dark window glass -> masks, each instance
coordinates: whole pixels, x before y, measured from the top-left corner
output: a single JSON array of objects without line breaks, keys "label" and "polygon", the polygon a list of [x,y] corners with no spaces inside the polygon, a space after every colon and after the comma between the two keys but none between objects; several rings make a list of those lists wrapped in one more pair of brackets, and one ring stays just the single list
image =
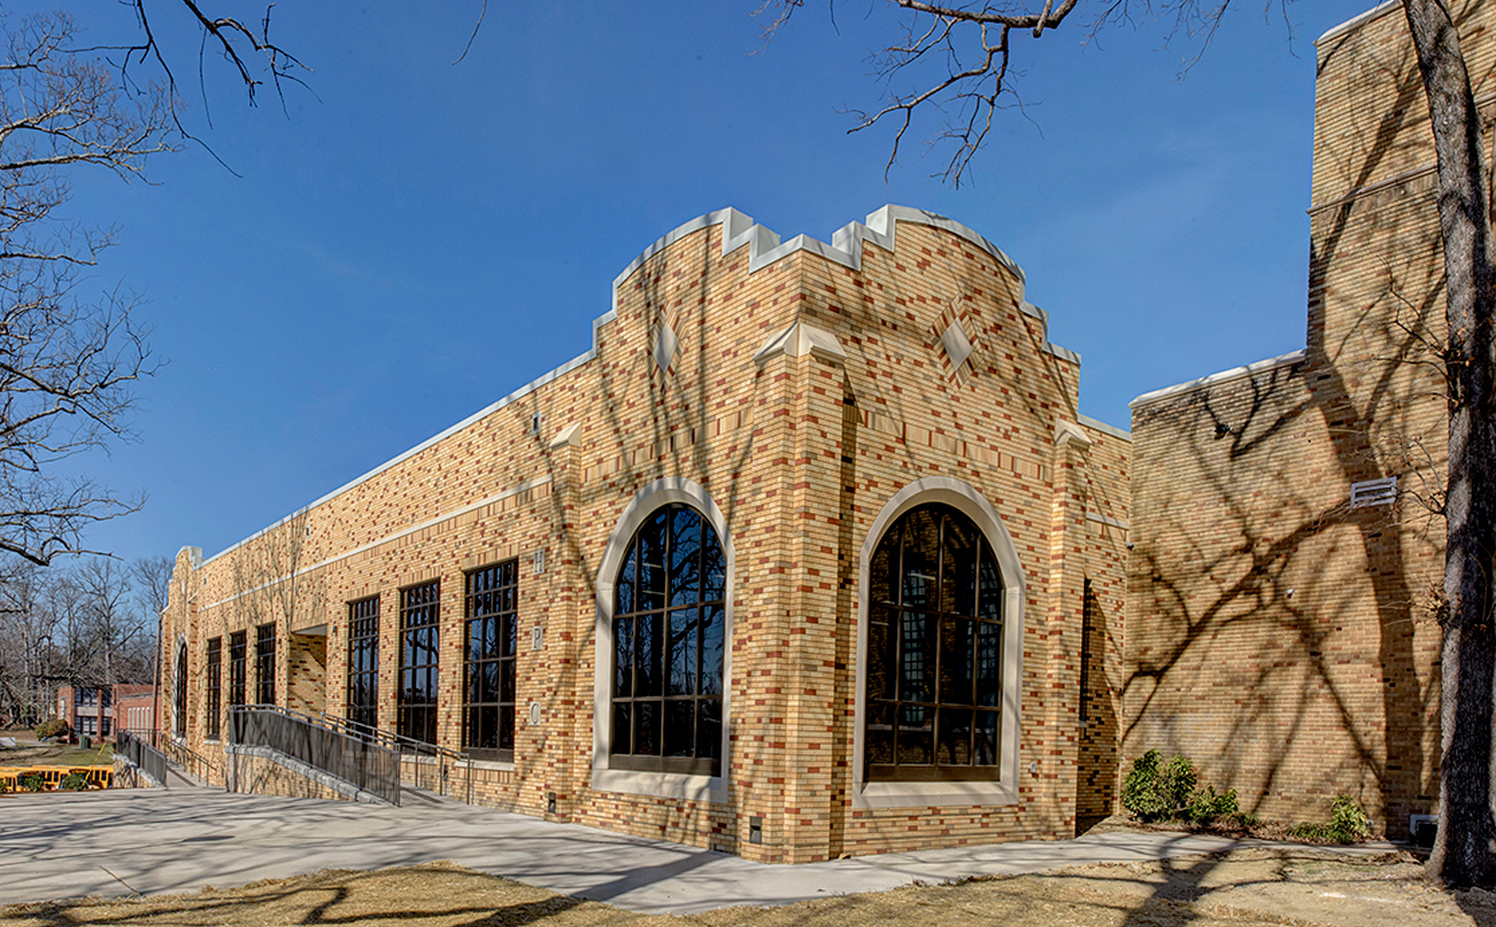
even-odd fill
[{"label": "dark window glass", "polygon": [[178,645],[175,669],[175,691],[174,695],[175,733],[180,737],[185,737],[187,732],[188,674],[187,646],[185,640]]},{"label": "dark window glass", "polygon": [[347,677],[347,717],[352,721],[373,728],[378,726],[379,605],[379,596],[372,596],[349,604],[348,664]]},{"label": "dark window glass", "polygon": [[240,631],[231,634],[229,648],[229,707],[245,704],[246,699],[247,653],[247,632]]},{"label": "dark window glass", "polygon": [[256,658],[256,703],[269,705],[275,703],[276,645],[275,624],[265,624],[257,627],[255,654]]},{"label": "dark window glass", "polygon": [[214,637],[207,642],[206,657],[207,678],[206,685],[206,736],[211,739],[220,738],[222,705],[221,700],[222,652],[222,637]]},{"label": "dark window glass", "polygon": [[631,540],[618,575],[614,611],[613,691],[611,764],[614,768],[717,775],[721,774],[722,696],[725,643],[726,559],[717,535],[697,510],[676,503],[655,511]]},{"label": "dark window glass", "polygon": [[400,653],[399,702],[397,716],[397,734],[434,745],[437,737],[439,581],[433,581],[400,591]]},{"label": "dark window glass", "polygon": [[997,779],[1002,649],[1002,583],[990,545],[970,518],[948,506],[933,503],[905,513],[885,534],[870,561],[864,762],[867,779]]},{"label": "dark window glass", "polygon": [[513,760],[516,698],[517,590],[518,560],[509,561],[470,572],[466,576],[465,615],[467,634],[465,669],[466,678],[463,744],[473,757],[504,760]]}]

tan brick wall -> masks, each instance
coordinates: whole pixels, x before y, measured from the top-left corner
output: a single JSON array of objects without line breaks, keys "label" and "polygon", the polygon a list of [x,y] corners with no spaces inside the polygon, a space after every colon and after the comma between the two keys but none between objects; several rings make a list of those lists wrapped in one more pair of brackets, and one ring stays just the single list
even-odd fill
[{"label": "tan brick wall", "polygon": [[[617,317],[598,326],[595,357],[197,568],[180,557],[168,614],[169,634],[185,633],[197,664],[208,638],[271,620],[292,631],[327,625],[323,703],[333,715],[346,711],[348,602],[380,595],[380,725],[394,728],[399,588],[440,579],[440,741],[461,744],[463,571],[519,557],[519,699],[514,763],[476,765],[472,791],[484,803],[541,816],[554,793],[557,818],[788,862],[919,847],[1072,834],[1083,771],[1089,793],[1109,794],[1097,767],[1115,747],[1115,730],[1100,724],[1083,759],[1078,749],[1084,584],[1090,579],[1106,604],[1096,620],[1116,639],[1121,535],[1086,513],[1126,520],[1127,440],[1075,425],[1079,364],[1048,348],[1043,321],[1022,305],[1022,283],[1002,262],[953,231],[900,221],[893,253],[869,242],[857,270],[802,249],[751,272],[749,247],[722,254],[722,226],[707,226],[655,252],[617,288]],[[929,475],[954,477],[972,485],[996,508],[1013,538],[1026,580],[1019,801],[1016,805],[854,810],[852,779],[859,560],[872,521],[900,488]],[[592,789],[595,586],[601,556],[623,511],[643,487],[667,475],[703,486],[723,513],[734,549],[730,751],[724,769],[730,797],[724,805]],[[834,335],[847,357],[777,354],[759,366],[753,356],[769,337],[798,322]],[[961,370],[951,370],[939,333],[959,317],[976,350]],[[315,704],[315,679],[295,643],[286,664],[297,703]],[[1112,643],[1095,651],[1103,671],[1088,675],[1099,705],[1112,698]],[[649,351],[662,324],[680,338],[668,372],[661,372]],[[200,670],[193,675],[194,740],[201,741]],[[1060,421],[1084,436],[1079,447],[1055,443]],[[466,770],[448,771],[448,790],[466,790]],[[751,817],[763,819],[762,843],[748,842]],[[528,633],[539,626],[544,649],[531,651]],[[547,554],[544,573],[531,570],[537,549]],[[540,436],[528,433],[535,412],[544,417]],[[541,723],[529,724],[529,704],[538,703]]]},{"label": "tan brick wall", "polygon": [[1078,775],[1076,801],[1076,816],[1089,820],[1118,811],[1118,756],[1121,738],[1128,552],[1127,545],[1130,534],[1130,494],[1131,442],[1089,426],[1083,432],[1092,443],[1086,468],[1084,553],[1085,575],[1083,585],[1079,644],[1076,655],[1078,670]]},{"label": "tan brick wall", "polygon": [[[1134,406],[1133,550],[1126,655],[1126,761],[1149,748],[1188,753],[1209,782],[1237,788],[1245,808],[1276,819],[1321,819],[1332,796],[1349,792],[1392,835],[1406,834],[1408,813],[1429,811],[1437,796],[1439,631],[1428,616],[1429,588],[1442,578],[1443,522],[1429,512],[1446,460],[1444,402],[1432,345],[1444,336],[1442,273],[1426,103],[1400,9],[1319,45],[1306,356],[1301,362]],[[1477,96],[1490,93],[1493,44],[1487,40],[1491,7],[1472,3],[1459,18]],[[1351,509],[1350,484],[1388,476],[1399,479],[1399,505]]]},{"label": "tan brick wall", "polygon": [[283,703],[288,707],[317,717],[326,709],[327,639],[325,634],[292,634],[288,638],[285,650],[287,654],[286,669],[286,698]]}]

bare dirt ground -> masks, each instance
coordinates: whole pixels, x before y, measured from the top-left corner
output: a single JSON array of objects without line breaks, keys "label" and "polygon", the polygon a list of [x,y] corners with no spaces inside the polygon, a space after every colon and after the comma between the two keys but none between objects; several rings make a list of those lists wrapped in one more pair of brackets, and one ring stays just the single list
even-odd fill
[{"label": "bare dirt ground", "polygon": [[1480,890],[1452,894],[1423,878],[1420,861],[1404,853],[1354,860],[1306,847],[1302,850],[1253,850],[1160,863],[1084,866],[1035,875],[969,881],[950,885],[918,885],[882,893],[841,896],[775,908],[733,908],[685,917],[634,914],[602,903],[584,901],[444,863],[369,872],[327,871],[303,877],[189,895],[47,903],[0,908],[0,923],[8,927],[56,927],[61,924],[170,927],[360,923],[378,927],[468,927],[472,925],[536,925],[540,927],[870,927],[884,923],[942,927],[1261,927],[1268,925],[1360,927],[1411,927],[1496,926],[1496,895]]},{"label": "bare dirt ground", "polygon": [[108,765],[112,763],[113,747],[109,744],[96,744],[86,750],[76,745],[54,744],[42,744],[37,741],[33,730],[0,730],[0,736],[16,738],[17,746],[13,748],[0,747],[0,766],[59,765],[81,766],[86,765]]}]

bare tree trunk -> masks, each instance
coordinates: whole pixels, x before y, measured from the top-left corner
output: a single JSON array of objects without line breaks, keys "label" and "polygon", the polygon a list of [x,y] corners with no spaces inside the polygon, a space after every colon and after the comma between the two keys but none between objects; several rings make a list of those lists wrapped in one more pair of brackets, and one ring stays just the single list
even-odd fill
[{"label": "bare tree trunk", "polygon": [[1496,365],[1491,331],[1496,273],[1492,266],[1491,229],[1480,124],[1456,30],[1447,8],[1438,0],[1405,0],[1405,9],[1428,99],[1438,163],[1439,210],[1445,255],[1448,335],[1449,443],[1444,637],[1442,659],[1442,748],[1439,829],[1429,870],[1451,885],[1489,884],[1495,874],[1490,845],[1496,834],[1491,805],[1493,676],[1496,671],[1496,632],[1492,623],[1492,573],[1496,552],[1496,399],[1491,388]]}]

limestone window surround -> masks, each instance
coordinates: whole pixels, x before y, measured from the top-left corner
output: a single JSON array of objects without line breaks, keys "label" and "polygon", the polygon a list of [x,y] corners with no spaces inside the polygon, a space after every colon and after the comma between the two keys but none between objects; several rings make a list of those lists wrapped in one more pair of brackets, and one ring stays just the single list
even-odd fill
[{"label": "limestone window surround", "polygon": [[[704,487],[684,477],[667,477],[655,480],[639,491],[619,518],[601,558],[596,580],[596,615],[595,638],[592,788],[599,791],[631,793],[689,801],[727,802],[731,757],[729,751],[731,717],[733,613],[735,558],[732,538],[723,514]],[[617,576],[631,542],[648,517],[661,507],[680,502],[697,510],[713,528],[724,550],[726,577],[724,593],[724,642],[720,774],[713,776],[617,769],[610,768],[609,726],[612,715],[611,676],[614,647],[613,628]]]},{"label": "limestone window surround", "polygon": [[[972,485],[952,477],[938,476],[919,479],[904,486],[883,506],[863,542],[859,565],[853,763],[853,809],[1017,804],[1018,800],[1020,708],[1025,589],[1023,571],[1014,545],[995,508]],[[993,780],[937,781],[867,781],[864,766],[864,734],[867,715],[868,583],[871,559],[888,529],[906,512],[929,503],[944,503],[971,518],[991,546],[1004,585],[999,779]]]}]

